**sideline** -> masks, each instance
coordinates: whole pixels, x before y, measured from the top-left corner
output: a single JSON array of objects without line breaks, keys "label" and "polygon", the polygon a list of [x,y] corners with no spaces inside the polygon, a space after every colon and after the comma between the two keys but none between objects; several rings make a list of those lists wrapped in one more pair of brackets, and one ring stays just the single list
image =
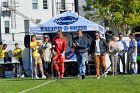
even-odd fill
[{"label": "sideline", "polygon": [[32,88],[27,89],[23,91],[17,93],[23,93],[36,89],[40,87],[48,84],[55,81],[56,80],[53,80],[49,81],[39,85]]}]

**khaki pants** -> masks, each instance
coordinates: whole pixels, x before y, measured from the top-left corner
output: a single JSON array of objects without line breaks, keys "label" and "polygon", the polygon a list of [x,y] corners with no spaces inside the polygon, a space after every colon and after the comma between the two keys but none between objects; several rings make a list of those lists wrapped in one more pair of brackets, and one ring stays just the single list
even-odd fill
[{"label": "khaki pants", "polygon": [[103,72],[105,72],[106,66],[106,54],[102,55],[96,55],[95,53],[94,57],[96,66],[96,75],[99,76],[100,76],[100,62],[102,62],[103,70]]}]

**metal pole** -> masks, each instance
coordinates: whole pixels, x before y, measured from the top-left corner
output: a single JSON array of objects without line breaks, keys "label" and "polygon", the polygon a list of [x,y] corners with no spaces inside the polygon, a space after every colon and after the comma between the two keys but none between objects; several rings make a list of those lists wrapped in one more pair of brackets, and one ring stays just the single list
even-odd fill
[{"label": "metal pole", "polygon": [[54,0],[52,0],[52,17],[54,17]]},{"label": "metal pole", "polygon": [[2,8],[1,10],[2,6],[1,7],[2,3],[1,5],[2,2],[0,0],[0,43],[2,41],[2,37],[1,24],[1,14],[2,16],[1,12]]}]

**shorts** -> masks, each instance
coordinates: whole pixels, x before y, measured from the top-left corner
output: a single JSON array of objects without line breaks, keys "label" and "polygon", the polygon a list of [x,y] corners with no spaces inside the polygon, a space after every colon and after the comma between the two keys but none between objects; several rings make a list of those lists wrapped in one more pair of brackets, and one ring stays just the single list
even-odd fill
[{"label": "shorts", "polygon": [[65,58],[61,57],[63,56],[59,54],[57,54],[53,57],[53,61],[54,60],[64,63],[62,62],[65,62]]},{"label": "shorts", "polygon": [[33,57],[34,61],[34,65],[35,63],[35,58],[37,58],[38,59],[37,64],[41,64],[42,62],[41,58],[39,57]]},{"label": "shorts", "polygon": [[131,55],[133,56],[129,56],[129,62],[137,62],[137,56]]}]

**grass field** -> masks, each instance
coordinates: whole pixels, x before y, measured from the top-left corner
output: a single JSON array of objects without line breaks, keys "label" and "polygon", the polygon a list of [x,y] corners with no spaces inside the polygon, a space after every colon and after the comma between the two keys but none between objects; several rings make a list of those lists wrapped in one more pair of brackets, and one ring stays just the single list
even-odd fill
[{"label": "grass field", "polygon": [[140,93],[140,75],[119,75],[117,76],[108,76],[107,78],[101,77],[101,79],[97,80],[95,76],[88,76],[83,80],[81,80],[75,77],[67,78],[66,78],[59,80],[54,79],[50,80],[41,79],[37,80],[29,78],[18,78],[4,79],[0,79],[0,93]]}]

